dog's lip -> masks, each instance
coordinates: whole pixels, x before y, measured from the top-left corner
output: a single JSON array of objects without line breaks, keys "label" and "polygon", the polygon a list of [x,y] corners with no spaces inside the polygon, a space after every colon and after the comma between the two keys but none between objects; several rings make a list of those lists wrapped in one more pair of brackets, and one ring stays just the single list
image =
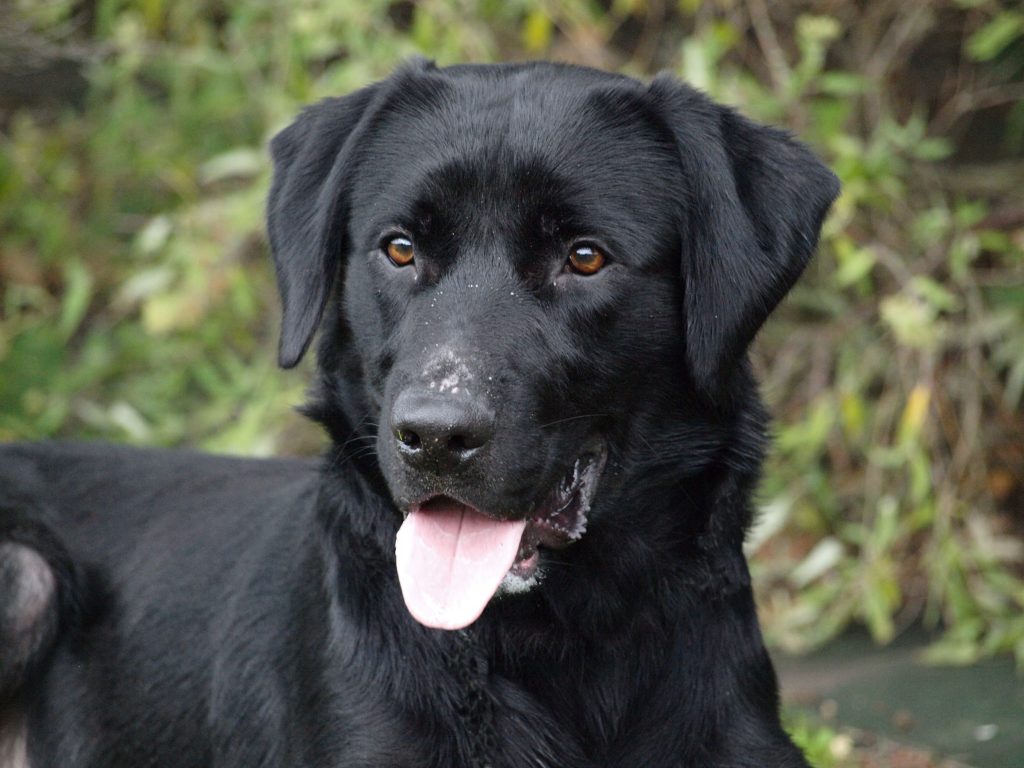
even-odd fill
[{"label": "dog's lip", "polygon": [[607,458],[607,448],[603,439],[595,438],[587,443],[573,463],[539,504],[527,514],[498,516],[477,507],[459,495],[444,493],[427,494],[408,508],[417,507],[428,514],[432,505],[443,506],[456,502],[494,520],[527,519],[527,525],[522,536],[514,568],[522,569],[528,563],[531,570],[536,564],[538,547],[562,549],[581,539],[586,531],[588,520],[587,516],[596,496],[597,489]]},{"label": "dog's lip", "polygon": [[[586,531],[588,513],[596,495],[597,486],[603,472],[607,453],[601,444],[580,454],[569,471],[560,480],[530,517],[524,536],[524,544],[532,544],[534,549],[539,544],[549,548],[562,548],[580,539]],[[528,557],[531,553],[521,546],[521,554]]]}]

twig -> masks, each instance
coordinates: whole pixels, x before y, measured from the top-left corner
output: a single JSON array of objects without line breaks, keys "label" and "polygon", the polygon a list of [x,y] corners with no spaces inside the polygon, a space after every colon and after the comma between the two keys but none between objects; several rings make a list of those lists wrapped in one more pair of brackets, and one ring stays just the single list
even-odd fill
[{"label": "twig", "polygon": [[929,128],[929,134],[945,134],[959,118],[966,114],[982,109],[1020,101],[1024,100],[1024,83],[1013,83],[976,90],[959,92],[942,107],[933,119]]},{"label": "twig", "polygon": [[769,73],[775,90],[779,91],[791,77],[791,70],[774,30],[767,7],[764,0],[747,0],[747,6],[753,28],[769,68]]}]

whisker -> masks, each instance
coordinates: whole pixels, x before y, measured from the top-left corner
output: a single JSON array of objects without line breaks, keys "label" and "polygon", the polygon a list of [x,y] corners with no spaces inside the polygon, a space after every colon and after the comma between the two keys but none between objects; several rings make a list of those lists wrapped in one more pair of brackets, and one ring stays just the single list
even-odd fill
[{"label": "whisker", "polygon": [[362,448],[351,453],[339,454],[328,470],[335,471],[342,469],[345,465],[368,456],[377,454],[377,450],[375,445],[371,445]]},{"label": "whisker", "polygon": [[537,428],[543,429],[568,422],[583,419],[595,418],[608,416],[608,413],[593,413],[589,414],[586,414],[568,417],[556,420],[541,425]]},{"label": "whisker", "polygon": [[650,452],[651,456],[654,457],[658,456],[659,454],[643,433],[642,430],[636,430],[636,434],[644,444]]},{"label": "whisker", "polygon": [[343,451],[350,443],[361,440],[370,439],[376,439],[376,434],[370,435],[364,435],[360,434],[360,429],[365,425],[376,432],[377,425],[375,421],[371,420],[369,416],[364,416],[351,431],[348,438],[339,446]]}]

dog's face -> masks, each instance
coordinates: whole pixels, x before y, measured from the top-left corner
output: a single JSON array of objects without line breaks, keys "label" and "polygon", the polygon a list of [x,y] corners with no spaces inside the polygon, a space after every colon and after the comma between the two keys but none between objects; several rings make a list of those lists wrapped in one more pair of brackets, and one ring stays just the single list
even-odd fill
[{"label": "dog's face", "polygon": [[421,64],[346,98],[317,104],[273,141],[276,170],[268,222],[285,308],[281,364],[298,361],[327,308],[328,321],[321,356],[326,391],[354,434],[375,432],[378,464],[397,508],[406,516],[397,541],[398,572],[407,604],[417,619],[431,626],[458,628],[475,620],[496,591],[522,591],[536,585],[548,559],[569,557],[589,528],[623,527],[625,488],[637,479],[635,465],[677,461],[677,472],[692,474],[714,458],[715,437],[729,420],[745,348],[761,323],[799,274],[813,247],[824,212],[835,194],[835,180],[807,151],[777,132],[755,126],[668,79],[648,86],[591,70],[547,65],[437,69]]}]

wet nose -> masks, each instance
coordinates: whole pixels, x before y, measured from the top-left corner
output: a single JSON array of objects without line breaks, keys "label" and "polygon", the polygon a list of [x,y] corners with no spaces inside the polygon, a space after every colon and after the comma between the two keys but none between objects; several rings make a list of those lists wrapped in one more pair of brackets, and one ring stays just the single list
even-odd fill
[{"label": "wet nose", "polygon": [[418,468],[440,471],[452,471],[462,467],[481,451],[493,437],[495,425],[494,412],[481,400],[468,395],[459,396],[420,389],[406,389],[396,398],[391,415],[391,428],[400,453],[407,463]]}]

